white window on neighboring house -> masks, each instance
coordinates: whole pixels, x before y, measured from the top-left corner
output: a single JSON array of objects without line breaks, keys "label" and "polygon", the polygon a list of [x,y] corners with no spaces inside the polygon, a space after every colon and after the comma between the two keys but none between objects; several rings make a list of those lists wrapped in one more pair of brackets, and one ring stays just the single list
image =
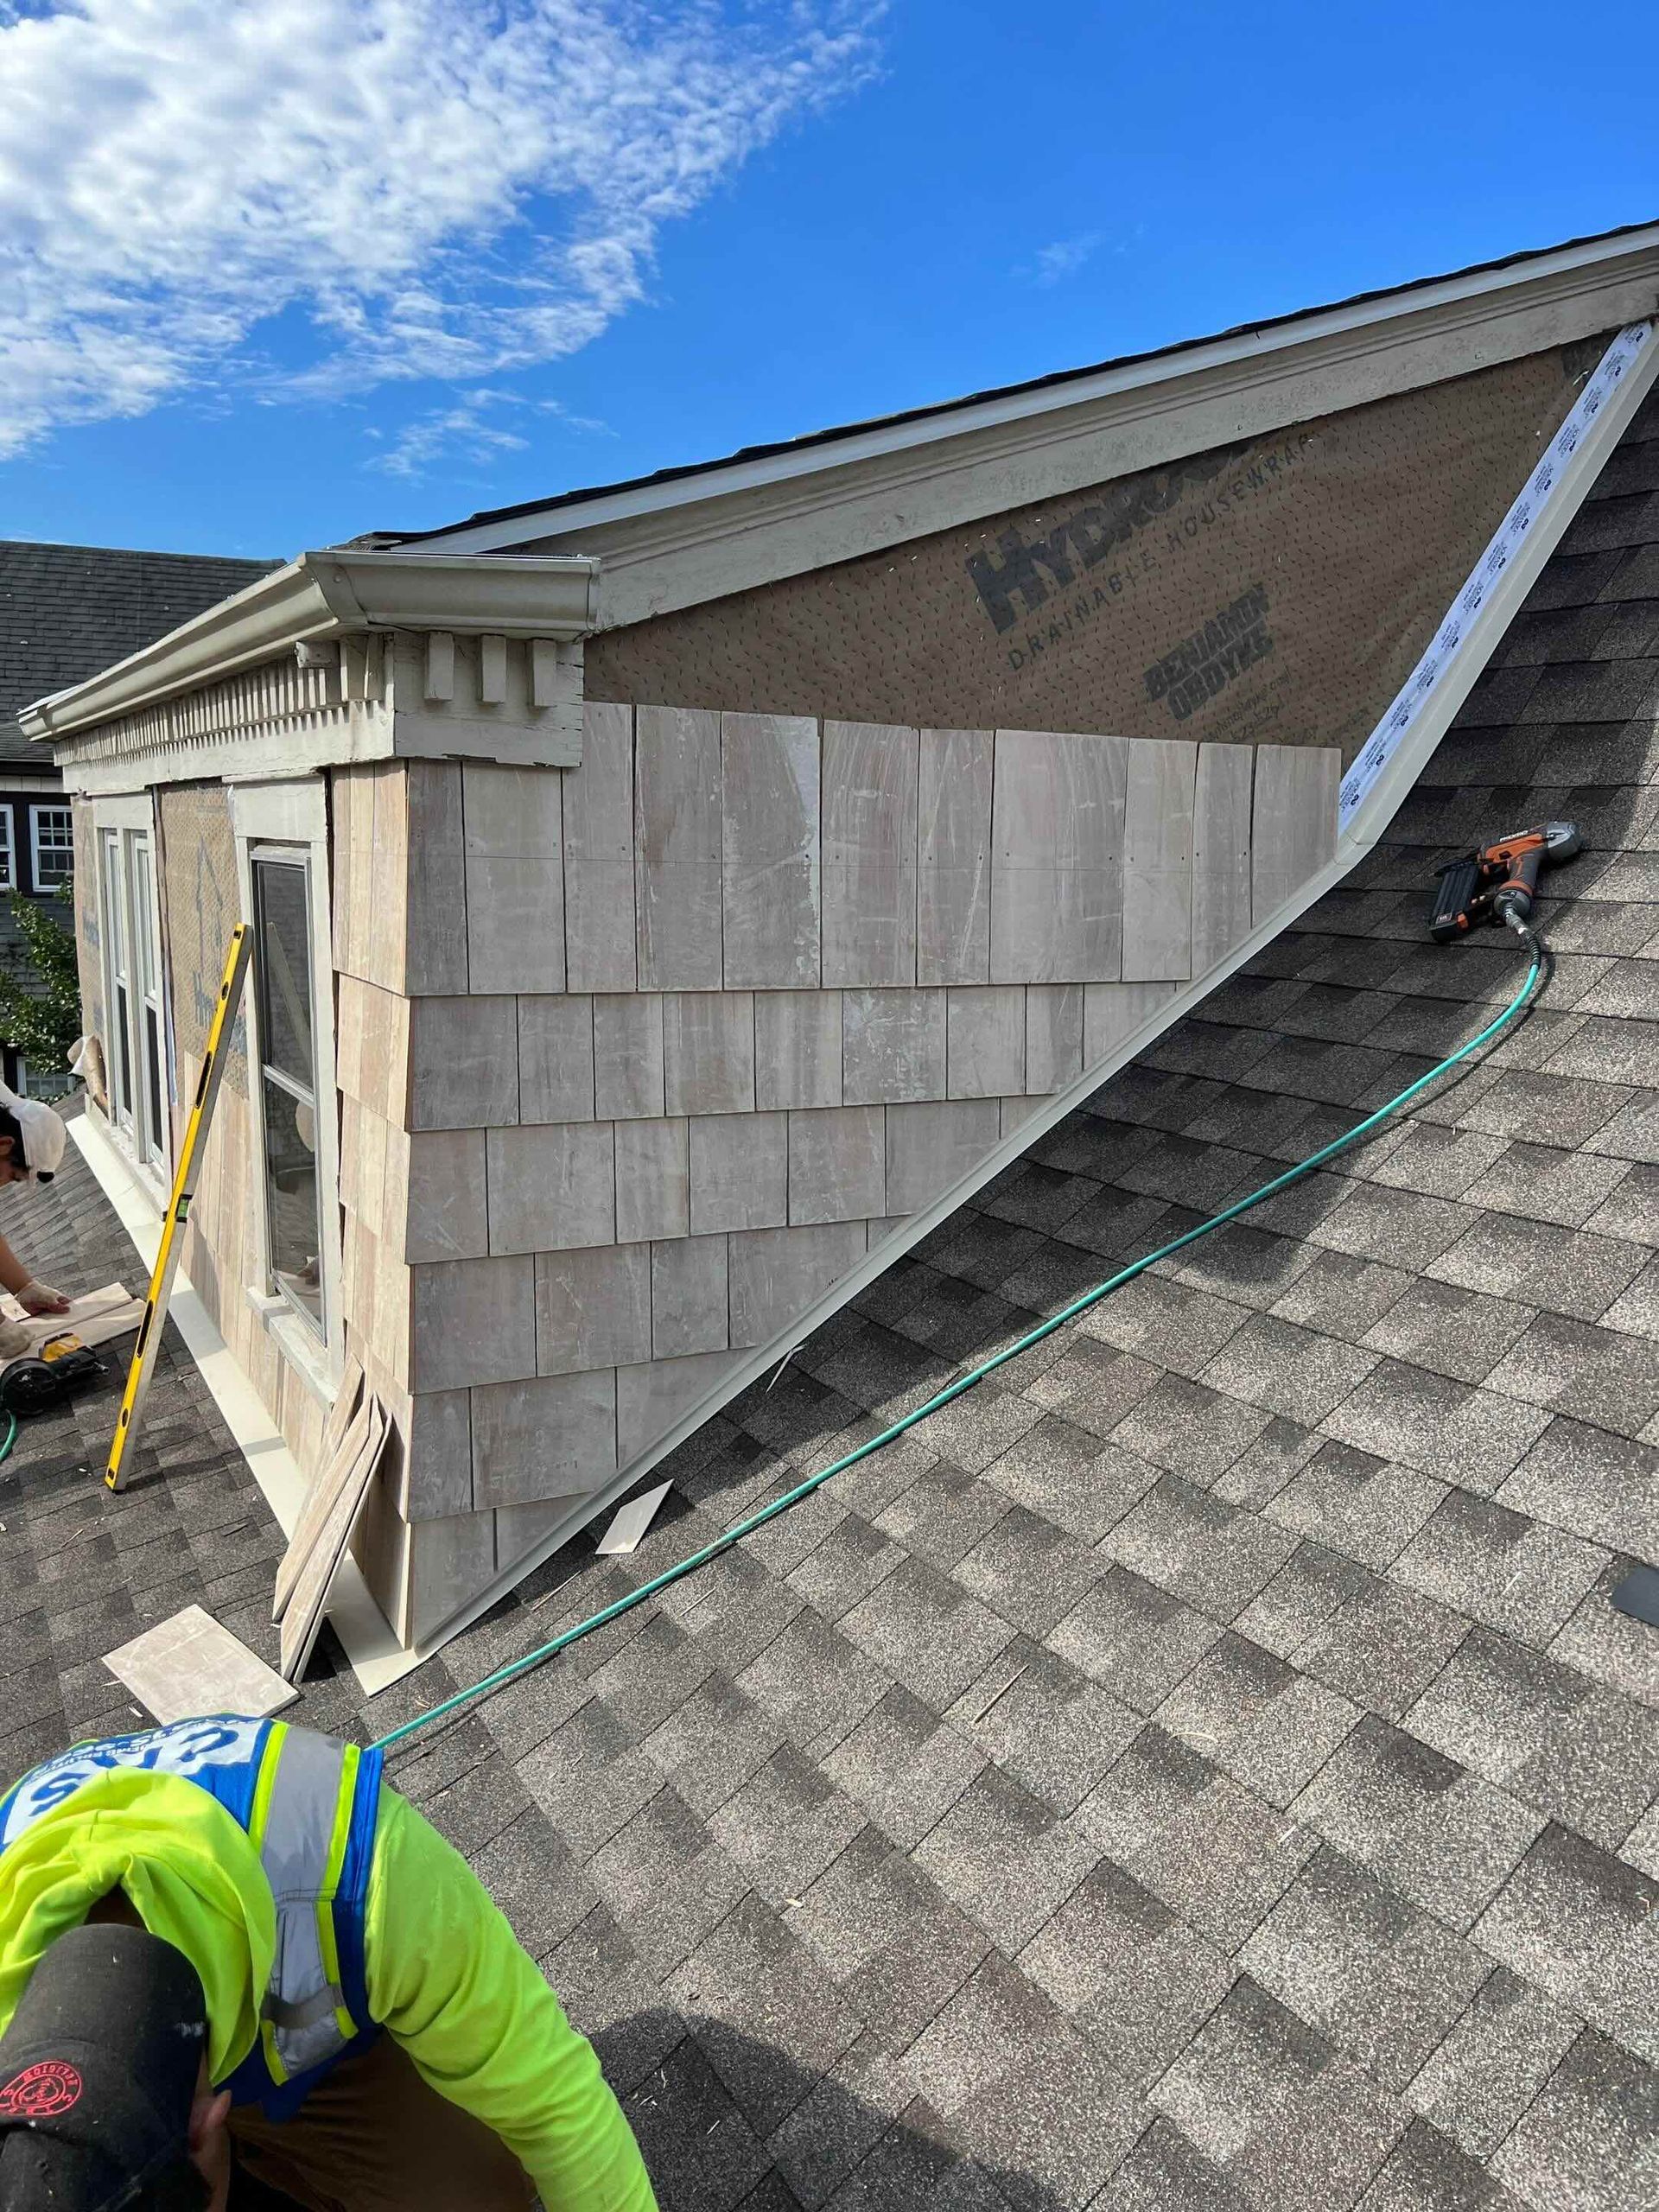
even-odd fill
[{"label": "white window on neighboring house", "polygon": [[67,805],[36,805],[31,812],[32,876],[35,891],[44,895],[55,891],[73,874],[73,844],[72,809]]},{"label": "white window on neighboring house", "polygon": [[0,804],[0,891],[10,892],[16,888],[16,874],[13,823],[13,810],[10,804]]}]

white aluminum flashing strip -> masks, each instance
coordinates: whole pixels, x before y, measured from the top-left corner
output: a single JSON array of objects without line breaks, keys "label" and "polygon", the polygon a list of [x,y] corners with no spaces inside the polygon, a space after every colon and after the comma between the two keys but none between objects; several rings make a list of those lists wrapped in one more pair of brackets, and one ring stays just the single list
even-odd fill
[{"label": "white aluminum flashing strip", "polygon": [[1529,535],[1546,519],[1571,460],[1621,382],[1630,372],[1654,336],[1653,323],[1633,324],[1618,334],[1476,564],[1427,649],[1343,779],[1338,811],[1339,830],[1351,823],[1370,790],[1440,683],[1470,650],[1472,626]]},{"label": "white aluminum flashing strip", "polygon": [[[168,1311],[255,1480],[286,1535],[296,1526],[308,1485],[293,1455],[181,1268],[175,1277]],[[348,1554],[336,1580],[327,1615],[365,1695],[372,1695],[405,1676],[419,1662],[416,1655],[403,1649],[370,1593],[357,1563]],[[153,1268],[162,1223],[152,1194],[138,1179],[129,1163],[85,1112],[69,1122],[70,1135],[115,1211],[146,1269]]]},{"label": "white aluminum flashing strip", "polygon": [[347,550],[308,552],[84,683],[30,705],[17,718],[29,737],[58,740],[273,658],[306,641],[373,630],[428,630],[541,638],[565,643],[589,632],[597,620],[597,563],[572,554],[486,560],[445,552],[435,556]]},{"label": "white aluminum flashing strip", "polygon": [[[1042,1103],[961,1182],[891,1235],[782,1334],[746,1356],[648,1452],[572,1508],[537,1544],[421,1646],[421,1656],[429,1656],[486,1612],[531,1572],[640,1484],[644,1477],[735,1395],[766,1373],[910,1248],[923,1239],[1131,1060],[1347,876],[1380,839],[1436,748],[1659,372],[1659,344],[1651,344],[1652,325],[1637,339],[1630,329],[1619,333],[1567,420],[1572,423],[1592,386],[1600,389],[1528,524],[1513,533],[1510,549],[1436,682],[1367,779],[1365,788],[1340,823],[1334,857],[1215,968],[1170,999],[1105,1060]],[[1474,573],[1486,574],[1486,556]]]}]

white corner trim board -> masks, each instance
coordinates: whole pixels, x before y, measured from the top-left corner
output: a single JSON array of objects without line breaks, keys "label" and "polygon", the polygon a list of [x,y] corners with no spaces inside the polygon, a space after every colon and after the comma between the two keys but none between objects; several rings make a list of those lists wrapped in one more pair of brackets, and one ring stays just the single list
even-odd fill
[{"label": "white corner trim board", "polygon": [[[1338,811],[1338,830],[1349,828],[1376,782],[1442,682],[1471,655],[1483,667],[1491,648],[1480,652],[1474,636],[1477,620],[1531,532],[1545,521],[1560,496],[1570,464],[1617,391],[1651,344],[1655,325],[1646,321],[1629,326],[1617,335],[1478,560],[1427,650],[1343,779]],[[1605,451],[1605,441],[1596,446],[1598,456]],[[1575,512],[1579,500],[1572,500],[1567,514]]]},{"label": "white corner trim board", "polygon": [[[296,1460],[181,1268],[175,1277],[168,1311],[256,1481],[285,1535],[292,1535],[309,1487]],[[416,1656],[403,1649],[375,1603],[354,1560],[347,1557],[335,1582],[327,1613],[363,1692],[371,1696],[401,1679],[418,1663]],[[155,1201],[114,1147],[84,1113],[69,1122],[69,1132],[148,1270],[153,1265],[162,1228]]]},{"label": "white corner trim board", "polygon": [[1335,855],[1217,965],[1179,990],[1105,1059],[1034,1109],[969,1174],[882,1242],[864,1262],[773,1339],[746,1356],[646,1452],[572,1507],[542,1539],[420,1646],[425,1657],[460,1633],[587,1525],[594,1522],[728,1402],[778,1364],[782,1357],[1029,1147],[1349,874],[1383,835],[1659,373],[1659,350],[1650,322],[1620,331],[1492,541],[1504,550],[1494,565],[1491,546],[1470,579],[1484,586],[1474,610],[1459,617],[1462,594],[1435,634],[1446,642],[1435,678],[1414,693],[1415,673],[1401,696],[1414,696],[1412,710],[1398,728],[1389,728],[1398,701],[1379,727],[1389,739],[1340,817]]}]

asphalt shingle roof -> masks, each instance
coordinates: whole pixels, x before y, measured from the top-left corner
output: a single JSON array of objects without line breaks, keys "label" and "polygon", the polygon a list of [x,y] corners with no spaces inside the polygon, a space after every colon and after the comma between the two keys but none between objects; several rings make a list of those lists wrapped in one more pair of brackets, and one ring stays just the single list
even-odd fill
[{"label": "asphalt shingle roof", "polygon": [[88,678],[257,580],[276,563],[0,539],[0,760],[48,766],[50,753],[30,744],[16,724],[21,709],[43,696]]},{"label": "asphalt shingle roof", "polygon": [[[1463,1082],[1239,1225],[1166,1262],[707,1569],[397,1755],[394,1778],[467,1853],[598,2048],[639,2134],[666,2212],[1598,2212],[1659,2191],[1659,1637],[1607,1602],[1631,1560],[1659,1564],[1659,520],[1627,502],[1659,469],[1659,405],[1649,404],[1388,838],[1358,873],[805,1344],[773,1389],[751,1390],[673,1457],[677,1504],[632,1558],[605,1560],[579,1542],[372,1710],[377,1732],[619,1596],[1097,1279],[1323,1143],[1490,1018],[1519,976],[1507,942],[1427,943],[1432,868],[1459,844],[1534,816],[1577,818],[1590,850],[1547,886],[1556,973],[1541,1008]],[[131,1716],[97,1654],[194,1598],[264,1651],[276,1529],[181,1355],[159,1385],[133,1489],[111,1500],[95,1482],[118,1387],[29,1433],[0,1483],[6,1768]],[[131,1261],[78,1162],[54,1194],[15,1194],[17,1239],[51,1278],[94,1283]],[[335,1665],[296,1710],[319,1726],[366,1729],[351,1676]]]}]

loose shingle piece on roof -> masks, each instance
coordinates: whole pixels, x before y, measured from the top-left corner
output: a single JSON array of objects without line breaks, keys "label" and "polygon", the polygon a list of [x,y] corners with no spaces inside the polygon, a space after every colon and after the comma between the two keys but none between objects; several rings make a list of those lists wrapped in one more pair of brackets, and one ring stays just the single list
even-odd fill
[{"label": "loose shingle piece on roof", "polygon": [[[1425,938],[1433,867],[1477,836],[1562,814],[1585,829],[1585,855],[1547,881],[1541,916],[1558,958],[1543,1004],[1464,1081],[1240,1224],[1159,1268],[701,1573],[393,1757],[392,1777],[472,1858],[599,2049],[640,2136],[665,2210],[1219,2212],[1576,2212],[1655,2200],[1659,2151],[1659,1635],[1609,1603],[1632,1562],[1659,1566],[1659,521],[1631,491],[1659,471],[1659,402],[1648,404],[1504,643],[1500,661],[1363,868],[802,1346],[781,1379],[735,1401],[664,1465],[675,1495],[636,1554],[611,1560],[575,1544],[368,1713],[344,1671],[307,1687],[303,1716],[375,1734],[618,1597],[879,1427],[951,1370],[1347,1128],[1487,1020],[1520,979],[1506,938],[1437,948]],[[84,1469],[103,1452],[116,1386],[34,1428],[0,1487],[9,1769],[124,1713],[94,1656],[195,1599],[267,1654],[276,1532],[186,1365],[155,1401],[139,1481],[116,1501]],[[54,1281],[107,1281],[118,1234],[78,1166],[51,1192],[16,1194],[16,1240]]]},{"label": "loose shingle piece on roof", "polygon": [[0,760],[28,760],[42,768],[50,763],[50,748],[32,746],[16,725],[23,707],[100,671],[256,581],[276,563],[18,541],[0,541]]}]

